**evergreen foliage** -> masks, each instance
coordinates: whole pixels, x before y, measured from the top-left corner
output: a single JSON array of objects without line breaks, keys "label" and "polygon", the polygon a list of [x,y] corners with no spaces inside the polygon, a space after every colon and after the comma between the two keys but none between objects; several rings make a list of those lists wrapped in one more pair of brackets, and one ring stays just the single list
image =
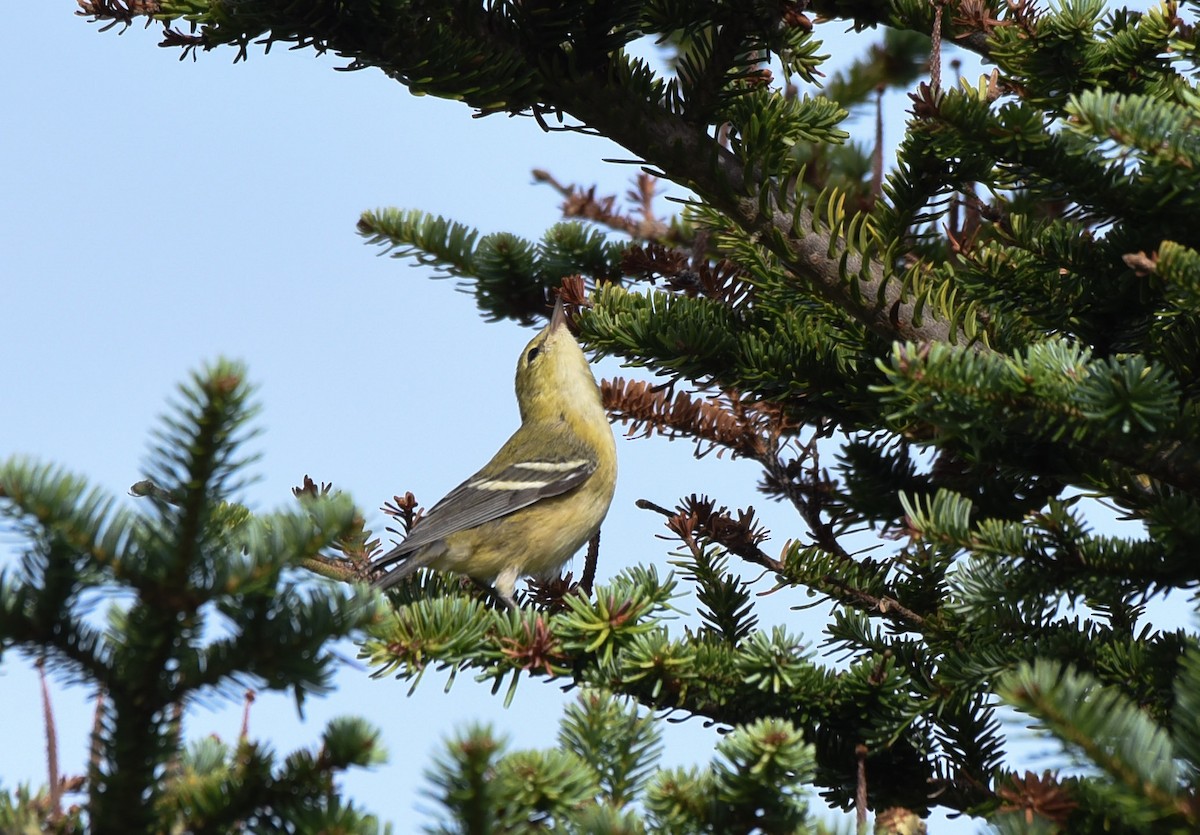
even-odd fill
[{"label": "evergreen foliage", "polygon": [[[521,612],[497,612],[445,578],[424,578],[397,593],[362,650],[378,674],[418,681],[428,668],[471,672],[513,696],[521,674],[591,687],[731,728],[711,769],[653,771],[652,727],[590,691],[565,720],[561,749],[511,754],[480,728],[451,743],[432,777],[449,832],[546,826],[578,831],[805,831],[809,824],[799,786],[812,784],[830,805],[878,810],[877,826],[898,832],[932,807],[989,816],[1001,832],[1192,832],[1200,830],[1197,631],[1148,622],[1147,606],[1165,595],[1197,601],[1200,503],[1200,139],[1196,3],[1168,1],[1141,13],[1091,0],[957,0],[685,2],[681,0],[449,3],[427,0],[83,0],[86,15],[127,24],[140,15],[164,22],[164,44],[192,53],[231,45],[242,59],[257,41],[335,51],[356,68],[376,67],[415,92],[460,100],[480,113],[512,113],[614,139],[645,167],[691,192],[682,214],[668,224],[653,216],[650,180],[641,179],[630,214],[590,193],[564,188],[566,219],[537,243],[413,211],[368,211],[359,223],[367,239],[470,285],[486,317],[530,320],[543,312],[546,289],[581,275],[593,292],[578,324],[588,346],[654,372],[661,388],[609,382],[605,403],[636,431],[690,437],[762,465],[764,494],[792,504],[803,527],[778,556],[766,553],[752,514],[693,495],[665,514],[680,578],[633,568],[590,594],[544,588]],[[17,464],[4,494],[38,519],[45,591],[8,593],[14,640],[50,642],[65,664],[112,687],[101,633],[61,614],[83,578],[129,571],[136,590],[190,571],[201,587],[254,574],[239,561],[192,570],[201,531],[236,550],[271,539],[284,552],[315,554],[318,511],[265,524],[217,510],[235,469],[181,437],[160,449],[161,480],[184,492],[148,530],[184,552],[162,563],[129,553],[132,521],[67,477]],[[746,582],[765,568],[799,605],[809,592],[835,604],[824,647],[842,660],[829,664],[787,630],[760,623]],[[1077,775],[1011,773],[996,709],[1002,701],[1030,714],[1084,767]],[[850,145],[842,122],[888,86],[910,91],[911,113],[894,167],[884,172],[882,146]],[[813,17],[888,32],[862,59],[816,88],[825,57]],[[995,68],[975,83],[941,85],[941,44],[972,50]],[[664,622],[683,586],[695,592],[701,625],[672,632]],[[1122,535],[1094,533],[1084,508],[1098,498],[1126,522]],[[895,541],[875,556],[852,551],[847,535],[868,528]],[[156,768],[168,751],[154,725],[130,743]],[[150,773],[96,770],[126,798]],[[133,606],[118,627],[184,629]],[[654,40],[671,54],[665,72],[637,53]],[[175,694],[148,684],[134,694],[167,705]],[[278,684],[304,670],[248,669]]]},{"label": "evergreen foliage", "polygon": [[[372,727],[360,720],[333,720],[326,729],[319,747],[281,757],[244,734],[234,746],[210,738],[186,747],[182,737],[182,711],[195,701],[234,694],[247,687],[293,692],[298,708],[309,695],[325,693],[336,662],[331,643],[358,632],[375,618],[375,601],[362,590],[308,582],[297,567],[360,529],[357,512],[346,495],[303,496],[298,508],[255,516],[234,501],[252,458],[243,452],[254,410],[242,367],[221,361],[191,378],[157,433],[136,507],[131,510],[79,478],[51,466],[14,458],[0,464],[0,512],[27,543],[21,565],[0,573],[0,647],[37,658],[97,692],[96,722],[87,777],[53,783],[35,795],[24,789],[0,794],[0,827],[3,831],[126,832],[338,831],[369,833],[381,831],[376,819],[341,798],[333,778],[350,767],[375,765],[383,759]],[[63,791],[84,792],[86,804],[62,810]],[[94,613],[101,601],[109,601],[102,621]]]},{"label": "evergreen foliage", "polygon": [[813,768],[813,753],[800,732],[785,720],[763,719],[730,733],[717,747],[717,756],[707,768],[654,769],[661,747],[655,721],[597,691],[585,690],[562,718],[558,750],[508,752],[488,727],[473,727],[451,742],[430,773],[432,793],[448,814],[435,833],[522,832],[545,828],[592,833],[707,833],[760,831],[778,833],[817,831],[808,815],[803,796]]}]

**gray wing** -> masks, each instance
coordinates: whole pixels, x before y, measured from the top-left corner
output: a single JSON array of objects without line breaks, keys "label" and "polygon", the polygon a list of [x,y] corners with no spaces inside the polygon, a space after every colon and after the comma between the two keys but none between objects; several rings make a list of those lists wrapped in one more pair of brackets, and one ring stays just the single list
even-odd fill
[{"label": "gray wing", "polygon": [[[405,559],[408,555],[453,533],[471,528],[507,515],[543,499],[562,494],[582,484],[597,469],[597,462],[592,457],[581,457],[568,460],[545,460],[523,461],[493,473],[486,468],[456,487],[428,511],[406,539],[374,563],[374,568],[382,569]],[[406,570],[394,571],[376,580],[374,585],[381,587],[390,586],[419,566],[414,564]]]}]

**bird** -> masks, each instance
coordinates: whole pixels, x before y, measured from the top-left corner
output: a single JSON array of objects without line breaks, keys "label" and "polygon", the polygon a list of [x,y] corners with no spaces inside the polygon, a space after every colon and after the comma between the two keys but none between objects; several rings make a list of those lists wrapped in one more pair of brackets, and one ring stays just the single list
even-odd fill
[{"label": "bird", "polygon": [[617,474],[615,439],[588,361],[570,330],[561,297],[557,298],[548,324],[526,345],[518,361],[515,384],[521,425],[485,466],[448,493],[415,523],[406,538],[373,563],[373,588],[386,591],[422,567],[463,574],[491,588],[508,609],[515,609],[514,586],[521,576],[551,577],[586,542],[596,534],[611,505]]}]

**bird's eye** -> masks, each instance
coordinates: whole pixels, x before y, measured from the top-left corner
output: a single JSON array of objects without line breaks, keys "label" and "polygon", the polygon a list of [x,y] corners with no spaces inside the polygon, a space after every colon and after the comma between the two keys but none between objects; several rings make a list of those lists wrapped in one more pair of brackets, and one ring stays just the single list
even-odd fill
[{"label": "bird's eye", "polygon": [[527,363],[532,363],[541,351],[542,349],[540,345],[538,345],[531,348],[528,352],[526,358]]}]

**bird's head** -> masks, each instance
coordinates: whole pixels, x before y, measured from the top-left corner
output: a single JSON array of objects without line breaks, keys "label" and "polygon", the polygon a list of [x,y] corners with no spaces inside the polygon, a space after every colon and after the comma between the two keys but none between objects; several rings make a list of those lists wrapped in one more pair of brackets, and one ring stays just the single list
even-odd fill
[{"label": "bird's head", "polygon": [[599,403],[599,392],[587,358],[571,333],[561,299],[557,299],[549,322],[526,346],[519,360],[516,375],[516,391],[523,422],[529,420],[557,420],[564,416],[564,412],[578,408],[594,409]]}]

